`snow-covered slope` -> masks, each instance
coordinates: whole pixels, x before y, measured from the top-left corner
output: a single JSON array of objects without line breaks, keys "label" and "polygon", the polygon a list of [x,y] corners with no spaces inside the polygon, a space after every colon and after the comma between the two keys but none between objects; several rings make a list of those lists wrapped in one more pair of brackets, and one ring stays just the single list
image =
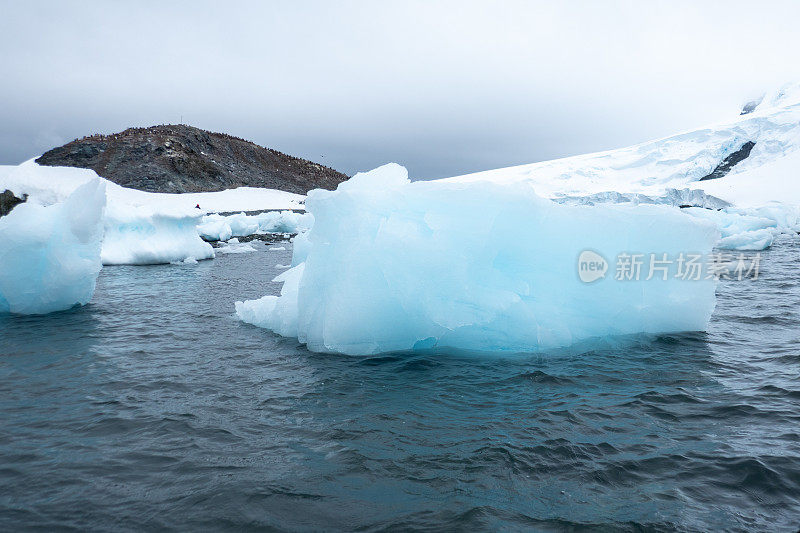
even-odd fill
[{"label": "snow-covered slope", "polygon": [[[699,189],[734,204],[757,195],[749,204],[773,201],[800,205],[800,186],[795,179],[783,179],[788,175],[797,175],[797,150],[800,145],[800,86],[791,86],[780,90],[762,101],[754,111],[727,122],[619,149],[518,166],[485,171],[446,179],[455,182],[491,181],[497,183],[530,182],[539,195],[555,199],[563,197],[580,197],[609,192],[638,194],[659,197],[672,190]],[[747,157],[732,167],[729,174],[721,178],[701,181],[728,157],[743,148],[748,143],[754,143]]]},{"label": "snow-covered slope", "polygon": [[[745,160],[729,174],[723,178],[699,183],[698,187],[703,189],[706,193],[723,199],[740,208],[754,208],[767,205],[772,202],[800,206],[800,151],[792,144],[790,152],[778,154],[775,159],[758,162]],[[797,124],[796,141],[800,144],[800,124]]]},{"label": "snow-covered slope", "polygon": [[[541,195],[563,203],[593,204],[604,203],[657,203],[678,206],[695,206],[722,210],[718,215],[705,217],[719,223],[723,237],[717,246],[737,250],[757,250],[770,246],[776,234],[800,232],[800,92],[800,84],[783,88],[762,99],[755,109],[726,122],[619,149],[447,178],[444,182],[467,183],[486,181],[498,184],[528,183]],[[753,224],[751,219],[731,220],[740,216],[770,219]],[[739,233],[730,233],[731,228],[743,228]]]}]

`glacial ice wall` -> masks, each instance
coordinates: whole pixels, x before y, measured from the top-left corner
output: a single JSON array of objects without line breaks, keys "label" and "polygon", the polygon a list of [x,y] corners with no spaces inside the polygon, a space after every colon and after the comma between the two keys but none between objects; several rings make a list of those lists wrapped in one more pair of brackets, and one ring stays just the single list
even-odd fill
[{"label": "glacial ice wall", "polygon": [[75,189],[63,202],[45,206],[30,202],[18,205],[7,215],[0,218],[0,286],[0,312],[26,314],[43,314],[67,309],[88,303],[94,292],[97,277],[101,269],[100,253],[103,236],[103,214],[106,201],[105,183],[96,178]]},{"label": "glacial ice wall", "polygon": [[[435,348],[452,348],[484,352],[520,352],[565,346],[581,340],[611,335],[705,330],[715,303],[715,280],[677,280],[673,264],[665,280],[659,275],[652,279],[616,280],[611,263],[622,254],[666,254],[673,259],[682,253],[709,254],[719,235],[713,224],[687,216],[672,207],[619,205],[585,206],[560,205],[536,196],[529,183],[449,182],[410,182],[404,168],[392,164],[352,178],[333,191],[312,191],[305,204],[316,220],[312,229],[296,241],[292,268],[275,279],[284,283],[280,295],[235,304],[238,316],[245,321],[300,340],[313,351],[364,354]],[[608,273],[589,284],[578,277],[578,256],[586,249],[608,261]]]}]

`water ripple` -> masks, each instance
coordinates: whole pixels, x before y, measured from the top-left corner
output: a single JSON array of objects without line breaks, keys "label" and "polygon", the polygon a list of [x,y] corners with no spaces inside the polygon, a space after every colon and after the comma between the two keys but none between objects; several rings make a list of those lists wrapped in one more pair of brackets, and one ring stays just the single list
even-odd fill
[{"label": "water ripple", "polygon": [[488,357],[462,353],[391,354],[366,359],[310,353],[296,342],[241,323],[231,316],[233,301],[278,292],[278,284],[261,282],[281,273],[273,265],[288,263],[291,251],[224,256],[198,265],[104,268],[91,306],[45,317],[0,318],[0,530],[153,531],[175,530],[544,531],[796,531],[800,512],[800,334],[800,285],[794,281],[799,248],[790,240],[763,254],[764,276],[755,282],[723,282],[718,289],[718,306],[708,332],[605,339],[543,354]]}]

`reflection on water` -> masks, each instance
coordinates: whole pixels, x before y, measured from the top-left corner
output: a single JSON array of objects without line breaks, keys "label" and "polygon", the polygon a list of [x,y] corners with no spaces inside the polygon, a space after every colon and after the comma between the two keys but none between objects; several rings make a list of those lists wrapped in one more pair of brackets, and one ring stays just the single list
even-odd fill
[{"label": "reflection on water", "polygon": [[491,357],[454,353],[395,354],[366,358],[312,354],[296,343],[234,320],[233,301],[277,292],[280,286],[267,281],[282,271],[273,266],[288,263],[290,251],[223,256],[197,265],[105,268],[91,306],[46,317],[0,318],[0,406],[3,414],[0,449],[0,529],[71,527],[78,529],[349,529],[559,529],[598,525],[613,530],[672,529],[794,530],[800,506],[800,363],[796,263],[800,248],[789,239],[764,255],[761,280],[723,283],[709,333],[613,339],[543,354]]}]

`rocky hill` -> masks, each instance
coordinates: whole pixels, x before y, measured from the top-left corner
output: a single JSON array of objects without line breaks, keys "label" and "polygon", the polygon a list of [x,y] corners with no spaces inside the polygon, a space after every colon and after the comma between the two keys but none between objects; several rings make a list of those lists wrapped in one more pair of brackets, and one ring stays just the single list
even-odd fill
[{"label": "rocky hill", "polygon": [[243,186],[269,188],[303,194],[314,188],[332,189],[349,177],[328,167],[282,153],[230,135],[211,132],[185,125],[161,125],[145,128],[130,128],[120,133],[85,137],[48,151],[36,160],[39,165],[80,167],[94,170],[101,176],[125,187],[151,192],[177,193],[218,191]]}]

